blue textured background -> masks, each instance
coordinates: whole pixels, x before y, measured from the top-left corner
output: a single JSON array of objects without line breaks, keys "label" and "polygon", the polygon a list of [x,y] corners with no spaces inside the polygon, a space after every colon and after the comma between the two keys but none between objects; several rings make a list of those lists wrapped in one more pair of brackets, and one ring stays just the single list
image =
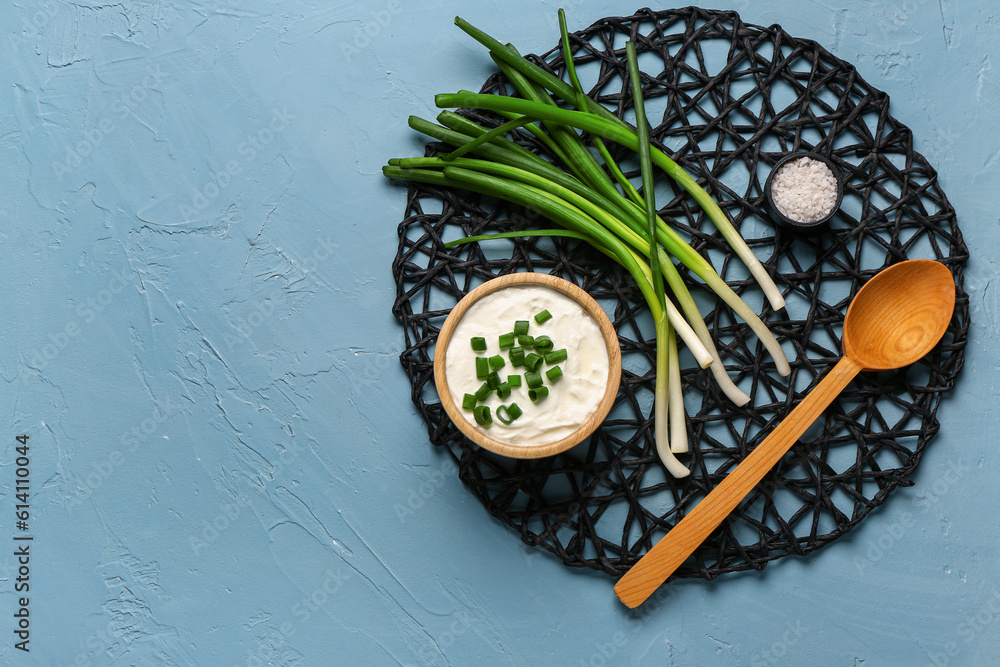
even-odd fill
[{"label": "blue textured background", "polygon": [[[405,192],[378,175],[387,158],[419,152],[423,140],[405,126],[407,114],[430,115],[433,93],[476,87],[493,68],[482,50],[450,23],[455,13],[533,53],[556,44],[555,3],[508,0],[504,3],[263,1],[73,3],[48,0],[0,5],[0,241],[2,341],[0,348],[0,545],[13,535],[14,435],[31,434],[32,475],[31,654],[14,650],[13,548],[0,548],[0,663],[21,665],[644,664],[993,665],[1000,640],[997,450],[998,299],[996,286],[1000,79],[1000,9],[986,0],[719,2],[757,25],[780,23],[793,35],[816,39],[891,96],[893,114],[913,129],[917,147],[935,164],[973,253],[966,275],[974,321],[964,376],[941,408],[942,428],[909,489],[900,490],[852,534],[808,559],[787,558],[764,571],[672,584],[638,612],[626,612],[604,575],[571,570],[523,545],[470,498],[441,454],[430,447],[397,360],[403,335],[390,314],[393,291],[390,269]],[[616,0],[566,2],[571,30],[638,7]]]}]

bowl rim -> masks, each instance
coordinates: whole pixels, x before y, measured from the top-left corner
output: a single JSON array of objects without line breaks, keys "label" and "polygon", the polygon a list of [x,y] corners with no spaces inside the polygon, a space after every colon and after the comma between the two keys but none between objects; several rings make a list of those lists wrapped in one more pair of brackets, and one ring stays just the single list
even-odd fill
[{"label": "bowl rim", "polygon": [[[436,344],[433,363],[435,384],[439,397],[447,415],[465,436],[485,449],[503,456],[521,459],[543,458],[567,451],[591,435],[610,413],[619,389],[622,369],[620,344],[617,333],[603,308],[583,289],[571,282],[554,275],[530,272],[519,272],[504,275],[490,280],[472,290],[455,305],[440,329]],[[602,399],[590,417],[573,432],[559,440],[542,445],[519,445],[500,441],[481,432],[468,419],[453,399],[447,383],[446,372],[447,349],[456,328],[467,311],[482,298],[505,288],[521,286],[542,286],[551,288],[573,299],[597,322],[608,353],[609,373]]]},{"label": "bowl rim", "polygon": [[[827,157],[818,153],[800,150],[789,152],[775,162],[769,173],[764,186],[764,194],[771,213],[779,224],[787,228],[802,231],[816,230],[829,222],[841,207],[845,192],[845,183],[843,173],[840,167]],[[786,163],[807,157],[824,163],[831,171],[837,183],[837,198],[829,213],[819,220],[808,222],[798,221],[788,217],[780,211],[774,201],[772,191],[772,182],[774,176]]]}]

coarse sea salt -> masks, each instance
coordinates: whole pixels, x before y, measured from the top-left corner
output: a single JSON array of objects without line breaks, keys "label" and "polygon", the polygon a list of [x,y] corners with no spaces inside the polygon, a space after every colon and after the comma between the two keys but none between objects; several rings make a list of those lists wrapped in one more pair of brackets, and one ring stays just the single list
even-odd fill
[{"label": "coarse sea salt", "polygon": [[836,178],[829,166],[823,162],[806,156],[785,162],[773,177],[771,184],[771,197],[779,212],[788,218],[797,222],[808,223],[819,221],[831,213],[837,201],[838,185]]}]

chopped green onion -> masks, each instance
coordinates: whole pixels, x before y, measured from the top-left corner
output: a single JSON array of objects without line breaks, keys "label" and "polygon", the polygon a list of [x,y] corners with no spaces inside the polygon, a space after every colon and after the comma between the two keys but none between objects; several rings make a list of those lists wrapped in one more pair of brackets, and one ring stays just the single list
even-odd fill
[{"label": "chopped green onion", "polygon": [[499,385],[501,381],[500,381],[498,373],[494,371],[489,373],[486,379],[486,383],[490,388],[492,390],[496,390]]},{"label": "chopped green onion", "polygon": [[526,321],[519,320],[515,322],[514,331],[514,335],[523,335],[528,333],[530,322]]},{"label": "chopped green onion", "polygon": [[538,387],[543,384],[542,373],[535,371],[527,371],[524,376],[526,385],[530,389]]},{"label": "chopped green onion", "polygon": [[512,331],[511,333],[506,333],[499,336],[499,345],[500,349],[507,349],[513,347],[515,342],[515,335]]},{"label": "chopped green onion", "polygon": [[545,371],[545,374],[549,382],[554,382],[560,378],[564,374],[559,366],[555,366]]},{"label": "chopped green onion", "polygon": [[510,424],[520,416],[524,414],[515,402],[509,406],[503,405],[498,406],[496,410],[496,415],[499,420],[505,424]]},{"label": "chopped green onion", "polygon": [[546,364],[557,364],[566,360],[567,358],[567,352],[565,348],[549,352],[544,355],[544,360]]},{"label": "chopped green onion", "polygon": [[512,374],[507,376],[507,382],[510,387],[520,387],[522,384],[522,380],[521,376],[516,374]]},{"label": "chopped green onion", "polygon": [[476,365],[476,379],[485,379],[490,372],[488,359],[484,357],[476,357],[475,361]]},{"label": "chopped green onion", "polygon": [[[461,245],[487,240],[494,240],[508,238],[559,237],[572,238],[592,243],[593,239],[585,234],[563,228],[554,228],[550,229],[533,229],[468,236],[445,243],[444,247],[449,249]],[[387,177],[403,177],[403,174],[394,171],[395,166],[391,165],[383,170],[388,169]],[[437,161],[441,158],[405,158],[406,163],[426,160]],[[479,166],[485,171],[489,169],[488,165]],[[411,177],[416,177],[414,173],[409,173]]]},{"label": "chopped green onion", "polygon": [[526,334],[517,336],[517,341],[519,346],[526,349],[533,348],[534,346],[534,338],[531,336]]},{"label": "chopped green onion", "polygon": [[485,382],[481,386],[475,393],[475,398],[479,401],[483,401],[493,393],[493,389]]},{"label": "chopped green onion", "polygon": [[536,323],[541,324],[547,321],[552,318],[551,314],[547,309],[537,313],[534,317]]},{"label": "chopped green onion", "polygon": [[515,347],[510,350],[509,354],[509,358],[512,366],[516,367],[520,367],[524,364],[525,354],[523,348],[519,347]]},{"label": "chopped green onion", "polygon": [[[519,56],[501,43],[484,32],[476,28],[460,17],[455,17],[455,24],[477,41],[486,46],[489,51],[515,68],[524,75],[551,90],[565,100],[572,102],[574,98],[574,90],[562,80],[528,60]],[[587,102],[589,110],[624,126],[624,122],[619,119],[597,102],[588,98]]]},{"label": "chopped green onion", "polygon": [[489,406],[482,405],[474,408],[474,418],[478,425],[485,426],[492,424],[492,419]]},{"label": "chopped green onion", "polygon": [[487,349],[487,345],[486,341],[484,337],[471,337],[471,344],[473,351],[484,351]]},{"label": "chopped green onion", "polygon": [[537,351],[544,353],[549,352],[553,349],[554,345],[552,341],[548,336],[543,335],[535,338],[534,341],[534,346]]},{"label": "chopped green onion", "polygon": [[496,370],[503,367],[505,364],[503,357],[499,355],[494,355],[488,359],[489,365],[492,370]]},{"label": "chopped green onion", "polygon": [[475,408],[477,403],[477,397],[473,394],[465,393],[463,399],[462,407],[467,410],[471,410]]},{"label": "chopped green onion", "polygon": [[547,387],[541,386],[529,390],[529,397],[532,402],[535,402],[544,398],[548,395],[549,391]]},{"label": "chopped green onion", "polygon": [[[533,371],[537,370],[543,364],[543,357],[534,353],[530,353],[524,356],[524,366]],[[565,354],[561,360],[565,359]]]},{"label": "chopped green onion", "polygon": [[511,386],[506,382],[501,382],[497,388],[497,394],[500,399],[503,400],[509,397],[511,393]]}]

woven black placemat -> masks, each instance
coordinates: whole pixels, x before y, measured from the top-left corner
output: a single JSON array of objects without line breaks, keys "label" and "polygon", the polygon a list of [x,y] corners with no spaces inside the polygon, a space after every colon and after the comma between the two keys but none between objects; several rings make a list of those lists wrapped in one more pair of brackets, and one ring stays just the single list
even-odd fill
[{"label": "woven black placemat", "polygon": [[[792,38],[778,26],[765,28],[744,24],[736,13],[690,8],[600,20],[575,36],[574,60],[591,95],[631,120],[623,45],[628,38],[638,45],[653,139],[699,180],[724,209],[775,278],[787,301],[787,310],[775,314],[694,202],[662,177],[657,204],[740,295],[766,319],[787,352],[794,372],[782,379],[750,330],[689,278],[729,372],[753,401],[736,409],[687,355],[683,377],[693,453],[683,458],[694,474],[674,481],[657,461],[649,420],[653,391],[653,334],[645,304],[628,275],[577,242],[561,238],[496,241],[444,249],[443,242],[471,234],[552,225],[525,210],[471,194],[411,184],[393,270],[398,293],[393,312],[404,327],[406,344],[400,360],[411,380],[413,400],[427,424],[430,440],[456,460],[461,480],[492,515],[519,532],[523,541],[550,551],[567,564],[621,575],[756,445],[839,357],[841,326],[848,303],[863,283],[884,267],[904,259],[931,258],[944,262],[954,273],[959,294],[954,318],[943,342],[922,361],[900,372],[863,373],[675,576],[712,578],[724,572],[764,567],[769,561],[791,554],[805,555],[846,533],[899,486],[907,486],[927,444],[940,427],[935,412],[961,370],[969,322],[968,300],[962,288],[967,249],[932,166],[914,150],[910,130],[889,115],[889,96],[869,86],[852,67],[811,41]],[[434,391],[432,360],[437,331],[455,302],[480,283],[501,274],[526,270],[552,273],[579,284],[607,308],[621,339],[624,370],[620,391],[610,417],[590,439],[562,456],[518,462],[493,455],[470,443],[447,418]],[[846,196],[827,233],[807,238],[773,227],[764,206],[761,187],[772,164],[786,151],[811,150],[829,157],[845,172]],[[499,74],[486,81],[482,92],[513,94]],[[560,75],[562,60],[556,48],[536,61]],[[519,142],[543,153],[526,133]],[[494,118],[470,113],[481,122],[497,124]]]}]

